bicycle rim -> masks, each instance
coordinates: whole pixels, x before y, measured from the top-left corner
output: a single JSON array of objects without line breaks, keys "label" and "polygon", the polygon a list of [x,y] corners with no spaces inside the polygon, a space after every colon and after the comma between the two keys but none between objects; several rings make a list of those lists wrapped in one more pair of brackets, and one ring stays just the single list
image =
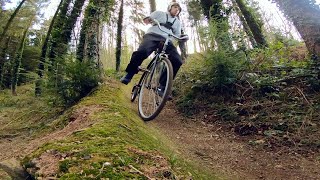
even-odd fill
[{"label": "bicycle rim", "polygon": [[[138,108],[140,117],[144,120],[147,121],[154,119],[160,113],[168,99],[169,94],[170,95],[173,82],[173,71],[171,63],[168,59],[165,58],[158,62],[153,62],[158,64],[155,66],[154,71],[149,73],[145,76],[140,90],[138,102]],[[162,96],[160,96],[158,89],[160,86],[160,79],[162,73],[162,81],[164,81],[166,85]]]},{"label": "bicycle rim", "polygon": [[134,85],[132,89],[131,96],[131,102],[133,102],[136,98],[137,97],[139,88],[138,85]]}]

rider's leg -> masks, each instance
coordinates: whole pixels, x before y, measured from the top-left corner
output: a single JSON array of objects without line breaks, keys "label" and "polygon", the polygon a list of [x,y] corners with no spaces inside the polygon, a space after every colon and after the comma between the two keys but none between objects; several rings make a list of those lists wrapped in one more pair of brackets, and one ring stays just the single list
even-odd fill
[{"label": "rider's leg", "polygon": [[[167,51],[166,51],[169,55],[169,59],[171,62],[173,69],[173,77],[174,79],[179,69],[182,64],[182,60],[181,57],[178,52],[175,46],[171,43],[170,42],[167,48]],[[167,73],[165,69],[162,73],[159,82],[160,80],[159,95],[161,96],[163,95],[166,85]],[[168,98],[170,101],[172,98],[172,96],[170,94]]]},{"label": "rider's leg", "polygon": [[[174,79],[179,69],[182,64],[182,60],[181,57],[178,52],[175,46],[171,43],[170,42],[167,48],[167,51],[166,51],[169,55],[169,59],[171,62],[173,69],[173,77]],[[160,82],[161,86],[165,87],[166,83],[166,71],[164,71],[161,76],[160,78]]]},{"label": "rider's leg", "polygon": [[159,43],[159,41],[156,41],[152,34],[146,34],[144,37],[142,42],[139,47],[137,51],[133,52],[130,62],[127,67],[126,70],[127,74],[123,77],[122,77],[120,81],[125,84],[128,84],[131,80],[134,75],[134,74],[138,73],[138,67],[142,64],[143,60],[147,58],[157,47]]}]

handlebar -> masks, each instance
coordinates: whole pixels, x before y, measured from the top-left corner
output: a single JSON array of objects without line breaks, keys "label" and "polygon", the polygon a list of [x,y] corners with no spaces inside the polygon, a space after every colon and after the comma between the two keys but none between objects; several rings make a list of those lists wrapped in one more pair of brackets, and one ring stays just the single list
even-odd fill
[{"label": "handlebar", "polygon": [[172,33],[173,32],[168,33],[167,31],[163,30],[158,20],[150,18],[149,16],[148,19],[149,17],[151,22],[155,22],[160,30],[163,32],[167,33],[169,36],[169,37],[173,37],[178,40],[181,41],[185,41],[189,40],[189,39],[188,35],[187,35],[180,37],[177,36]]}]

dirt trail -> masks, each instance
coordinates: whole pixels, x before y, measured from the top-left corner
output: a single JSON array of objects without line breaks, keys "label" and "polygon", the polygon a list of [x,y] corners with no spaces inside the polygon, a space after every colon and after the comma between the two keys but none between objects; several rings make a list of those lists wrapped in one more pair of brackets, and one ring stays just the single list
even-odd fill
[{"label": "dirt trail", "polygon": [[245,142],[241,140],[231,132],[225,132],[217,125],[212,125],[206,124],[199,119],[192,119],[186,118],[174,110],[174,104],[169,102],[156,120],[146,123],[160,130],[163,134],[176,143],[180,152],[184,157],[197,162],[202,166],[224,175],[229,179],[295,179],[306,179],[310,180],[320,179],[320,161],[313,157],[308,159],[298,154],[289,154],[281,152],[275,152],[255,150]]},{"label": "dirt trail", "polygon": [[[198,163],[205,168],[224,175],[228,179],[306,179],[310,180],[315,179],[320,179],[320,161],[314,157],[308,159],[297,154],[288,154],[281,152],[275,152],[255,150],[245,142],[241,140],[231,132],[224,131],[217,125],[204,124],[200,119],[194,119],[186,118],[174,110],[174,104],[170,101],[157,119],[146,124],[157,129],[168,138],[175,143],[181,156]],[[62,139],[74,132],[90,126],[93,122],[87,120],[90,114],[100,110],[100,106],[92,106],[79,109],[71,115],[69,125],[65,128],[47,135],[41,138],[34,139],[27,137],[18,137],[11,139],[0,139],[0,165],[8,164],[12,163],[10,159],[18,159],[34,150],[40,145],[49,141]],[[132,107],[136,108],[136,104],[132,104]],[[0,170],[0,179],[3,177]],[[9,159],[9,162],[4,161]]]}]

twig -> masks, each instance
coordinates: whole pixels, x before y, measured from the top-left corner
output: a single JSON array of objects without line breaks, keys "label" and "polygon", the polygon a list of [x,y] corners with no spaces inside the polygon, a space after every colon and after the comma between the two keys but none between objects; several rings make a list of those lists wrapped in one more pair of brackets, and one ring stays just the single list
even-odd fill
[{"label": "twig", "polygon": [[245,81],[249,84],[249,85],[251,89],[255,89],[254,88],[248,80]]},{"label": "twig", "polygon": [[135,168],[134,166],[130,165],[129,166],[130,168],[137,172],[141,175],[145,176],[148,180],[152,180],[153,179],[149,177],[142,172]]},{"label": "twig", "polygon": [[310,105],[311,104],[308,100],[304,94],[301,89],[296,86],[294,87],[299,91],[300,95],[302,95],[306,102]]},{"label": "twig", "polygon": [[235,85],[243,89],[248,89],[244,87],[237,83],[235,83]]},{"label": "twig", "polygon": [[118,125],[130,131],[131,133],[132,131],[132,129],[131,129],[125,125],[121,124]]}]

